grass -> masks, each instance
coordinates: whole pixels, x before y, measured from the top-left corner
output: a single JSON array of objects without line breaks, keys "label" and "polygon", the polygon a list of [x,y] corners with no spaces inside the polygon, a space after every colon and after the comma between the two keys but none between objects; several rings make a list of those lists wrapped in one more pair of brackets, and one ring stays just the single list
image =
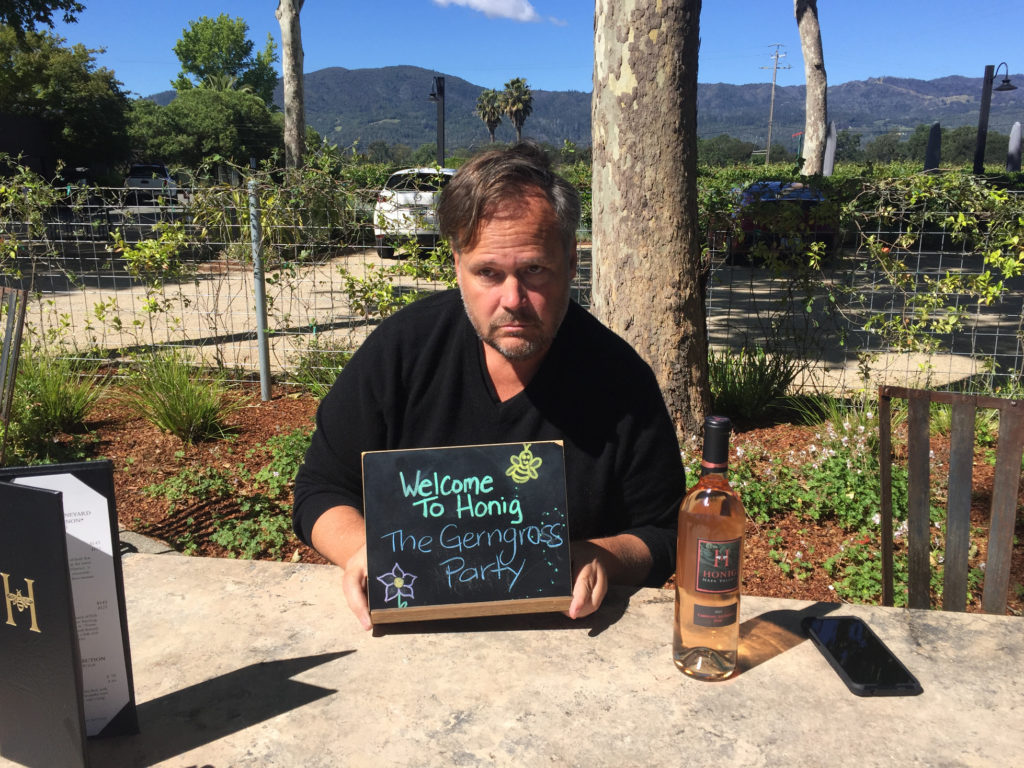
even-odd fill
[{"label": "grass", "polygon": [[144,359],[128,380],[123,397],[126,406],[163,431],[174,435],[187,444],[205,440],[225,437],[230,433],[225,421],[231,412],[244,404],[241,400],[229,401],[227,397],[228,386],[224,376],[200,379],[195,374],[195,366],[190,356],[175,350],[156,352]]},{"label": "grass", "polygon": [[802,367],[793,357],[782,353],[767,352],[761,348],[750,350],[745,347],[737,352],[729,349],[719,351],[709,350],[709,384],[715,413],[748,420],[760,416],[769,406],[783,398]]},{"label": "grass", "polygon": [[[10,465],[47,462],[80,458],[87,438],[82,436],[89,411],[106,392],[107,379],[96,376],[96,363],[83,363],[64,357],[48,355],[24,346],[20,356],[8,427],[4,432],[4,463]],[[63,434],[72,436],[71,441],[56,441],[56,437]]]}]

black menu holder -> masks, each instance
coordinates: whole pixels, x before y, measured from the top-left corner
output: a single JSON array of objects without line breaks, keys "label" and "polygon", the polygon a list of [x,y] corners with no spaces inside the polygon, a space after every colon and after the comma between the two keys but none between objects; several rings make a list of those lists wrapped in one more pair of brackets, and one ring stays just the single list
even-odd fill
[{"label": "black menu holder", "polygon": [[111,463],[102,461],[0,469],[0,672],[0,755],[27,766],[87,766],[84,738],[139,732],[130,658]]}]

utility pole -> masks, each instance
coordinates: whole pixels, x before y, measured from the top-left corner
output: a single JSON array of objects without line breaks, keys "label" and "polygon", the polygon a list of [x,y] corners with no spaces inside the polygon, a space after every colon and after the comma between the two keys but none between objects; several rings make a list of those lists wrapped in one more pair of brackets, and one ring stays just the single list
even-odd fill
[{"label": "utility pole", "polygon": [[429,96],[429,99],[437,103],[437,131],[436,162],[439,167],[444,167],[445,159],[445,77],[434,77],[432,91]]},{"label": "utility pole", "polygon": [[[775,52],[769,56],[773,59],[772,70],[772,78],[767,140],[765,165],[768,166],[770,162],[774,105],[776,79],[777,69],[790,69],[790,65],[779,66],[779,59],[784,58],[787,54],[778,52],[784,44],[772,44],[775,48]],[[767,65],[761,69],[769,69]]]}]

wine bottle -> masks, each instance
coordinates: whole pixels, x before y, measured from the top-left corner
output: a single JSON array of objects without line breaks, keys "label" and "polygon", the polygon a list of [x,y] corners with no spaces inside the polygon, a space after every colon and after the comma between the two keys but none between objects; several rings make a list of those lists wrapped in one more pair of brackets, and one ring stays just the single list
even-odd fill
[{"label": "wine bottle", "polygon": [[726,416],[708,416],[706,420],[700,480],[685,496],[679,510],[673,655],[676,666],[689,676],[704,680],[719,680],[728,677],[736,668],[739,633],[740,584],[745,517],[745,510],[739,497],[727,481],[729,438],[732,424]]}]

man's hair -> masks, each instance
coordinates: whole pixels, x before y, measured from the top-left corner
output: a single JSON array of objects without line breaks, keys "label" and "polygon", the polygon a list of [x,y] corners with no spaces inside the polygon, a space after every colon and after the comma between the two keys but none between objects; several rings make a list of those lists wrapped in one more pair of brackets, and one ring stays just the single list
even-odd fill
[{"label": "man's hair", "polygon": [[441,235],[446,238],[454,251],[460,252],[474,243],[481,222],[491,217],[504,205],[513,205],[526,193],[538,189],[551,203],[558,222],[562,242],[567,254],[573,243],[580,217],[580,202],[577,189],[553,172],[549,158],[538,145],[532,142],[521,142],[511,147],[492,149],[475,156],[459,169],[442,193],[437,213]]}]

